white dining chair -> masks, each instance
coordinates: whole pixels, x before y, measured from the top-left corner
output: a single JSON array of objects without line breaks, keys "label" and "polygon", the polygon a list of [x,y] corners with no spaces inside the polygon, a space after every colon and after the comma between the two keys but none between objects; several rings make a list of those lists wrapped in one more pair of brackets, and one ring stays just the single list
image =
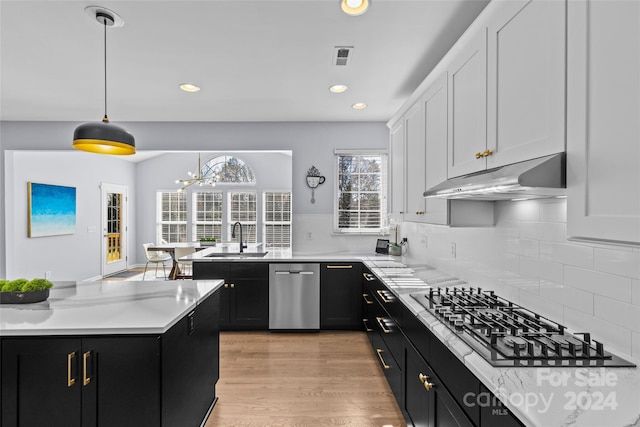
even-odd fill
[{"label": "white dining chair", "polygon": [[169,253],[161,251],[149,251],[148,248],[155,245],[152,243],[144,243],[143,246],[146,258],[146,262],[142,280],[144,281],[147,269],[149,263],[156,263],[155,271],[155,275],[157,278],[158,265],[162,264],[165,281],[167,277],[166,275],[165,262],[172,261],[172,257]]},{"label": "white dining chair", "polygon": [[182,247],[176,246],[174,252],[174,256],[180,270],[181,274],[176,278],[187,279],[192,278],[193,270],[192,271],[193,265],[192,261],[181,261],[180,258],[192,254],[196,251],[194,246],[188,246]]}]

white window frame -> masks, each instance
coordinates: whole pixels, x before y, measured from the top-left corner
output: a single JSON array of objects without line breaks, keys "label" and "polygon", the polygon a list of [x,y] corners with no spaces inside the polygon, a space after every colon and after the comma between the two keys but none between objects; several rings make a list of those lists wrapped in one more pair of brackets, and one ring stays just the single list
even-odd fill
[{"label": "white window frame", "polygon": [[[162,231],[163,225],[184,225],[185,231],[185,240],[188,241],[188,210],[189,208],[187,195],[176,190],[156,190],[156,241],[162,243],[164,240]],[[163,194],[175,194],[179,195],[182,194],[185,198],[186,212],[184,221],[163,221],[162,216],[162,200]]]},{"label": "white window frame", "polygon": [[[268,245],[267,238],[267,226],[275,226],[279,225],[284,226],[289,226],[289,240],[287,246],[276,246],[282,248],[291,248],[292,244],[292,236],[293,232],[292,219],[292,211],[293,195],[291,189],[284,190],[264,190],[262,194],[262,241],[266,245]],[[267,193],[285,193],[289,194],[289,221],[267,221]]]},{"label": "white window frame", "polygon": [[[225,191],[209,190],[211,191],[193,191],[191,194],[191,209],[192,213],[191,222],[191,232],[192,240],[195,241],[199,239],[197,231],[198,226],[207,225],[219,225],[221,231],[218,240],[222,240],[224,237],[224,227],[225,223],[224,219],[225,199]],[[220,194],[221,200],[220,221],[198,221],[198,206],[197,199],[199,194]],[[207,235],[206,237],[215,237]]]},{"label": "white window frame", "polygon": [[[334,151],[334,204],[333,233],[343,235],[379,235],[386,232],[386,227],[388,195],[388,173],[389,165],[388,150],[347,150],[337,150]],[[342,156],[381,156],[380,188],[379,194],[380,204],[380,226],[377,228],[339,228],[339,208],[338,203],[340,191],[339,186],[339,158]]]},{"label": "white window frame", "polygon": [[227,190],[226,200],[227,204],[226,211],[226,221],[228,237],[228,241],[237,241],[240,237],[233,238],[231,237],[233,224],[236,222],[232,218],[232,204],[231,200],[233,194],[242,193],[249,193],[255,195],[255,221],[239,220],[243,227],[250,226],[252,225],[255,229],[254,241],[247,239],[247,235],[244,231],[246,228],[243,229],[243,243],[256,243],[258,238],[258,205],[260,201],[256,190],[241,189],[235,190]]}]

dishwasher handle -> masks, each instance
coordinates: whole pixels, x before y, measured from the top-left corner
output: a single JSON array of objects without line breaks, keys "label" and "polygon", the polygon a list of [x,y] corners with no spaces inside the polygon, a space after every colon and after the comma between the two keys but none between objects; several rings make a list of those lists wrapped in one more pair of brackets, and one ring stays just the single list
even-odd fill
[{"label": "dishwasher handle", "polygon": [[278,275],[289,275],[293,274],[308,275],[312,275],[315,273],[312,271],[276,271],[275,274]]}]

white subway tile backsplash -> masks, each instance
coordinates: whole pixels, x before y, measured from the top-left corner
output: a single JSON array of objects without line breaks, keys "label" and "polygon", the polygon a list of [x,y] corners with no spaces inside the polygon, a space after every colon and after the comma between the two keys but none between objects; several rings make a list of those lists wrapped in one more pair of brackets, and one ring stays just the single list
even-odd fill
[{"label": "white subway tile backsplash", "polygon": [[562,200],[562,201],[543,203],[540,204],[540,221],[545,222],[555,222],[566,223],[567,218],[566,209],[566,200]]},{"label": "white subway tile backsplash", "polygon": [[623,302],[597,295],[594,298],[594,312],[595,316],[640,333],[640,322],[636,321],[640,318],[640,308],[627,302]]},{"label": "white subway tile backsplash", "polygon": [[559,283],[563,283],[563,265],[559,263],[523,256],[520,260],[520,273],[524,275],[536,277]]},{"label": "white subway tile backsplash", "polygon": [[540,281],[540,295],[548,300],[579,310],[585,313],[593,315],[594,313],[594,294],[562,284],[544,280]]},{"label": "white subway tile backsplash", "polygon": [[[492,289],[505,298],[561,322],[577,331],[589,331],[613,350],[640,357],[640,291],[640,248],[582,241],[568,241],[566,237],[566,200],[547,199],[515,202],[503,201],[495,203],[496,227],[449,227],[410,223],[401,231],[410,237],[418,231],[428,237],[428,248],[412,244],[402,261],[409,264],[427,263],[438,269],[467,281],[471,286]],[[457,258],[451,257],[451,242],[457,243]],[[300,242],[301,238],[296,243],[315,244],[319,242]],[[326,226],[331,227],[328,214]]]},{"label": "white subway tile backsplash", "polygon": [[605,296],[627,302],[631,300],[631,279],[613,275],[606,273],[569,266],[565,266],[564,284],[592,293]]},{"label": "white subway tile backsplash", "polygon": [[631,340],[632,330],[612,323],[598,317],[592,316],[569,307],[565,307],[564,312],[564,323],[571,329],[577,332],[588,331],[591,333],[591,338],[604,343],[606,347],[610,346],[609,350],[614,352],[618,351],[627,354],[631,354]]},{"label": "white subway tile backsplash", "polygon": [[546,260],[552,260],[564,264],[591,269],[593,268],[594,262],[594,252],[593,248],[576,245],[555,243],[556,242],[540,242],[539,247],[540,258]]},{"label": "white subway tile backsplash", "polygon": [[636,279],[640,279],[640,253],[596,248],[595,251],[595,269],[598,270],[622,276],[630,277]]}]

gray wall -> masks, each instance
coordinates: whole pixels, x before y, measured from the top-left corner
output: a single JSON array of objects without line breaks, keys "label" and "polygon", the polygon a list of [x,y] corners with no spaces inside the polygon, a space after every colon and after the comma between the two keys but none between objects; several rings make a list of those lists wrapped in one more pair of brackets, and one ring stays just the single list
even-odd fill
[{"label": "gray wall", "polygon": [[[5,211],[6,276],[11,279],[22,277],[28,278],[43,277],[48,270],[53,280],[80,280],[100,275],[103,243],[101,218],[102,202],[100,184],[104,182],[128,187],[129,200],[135,200],[135,164],[108,156],[98,156],[88,153],[73,151],[48,152],[44,151],[5,151],[6,207]],[[76,229],[75,234],[32,238],[27,236],[28,212],[27,185],[28,181],[57,185],[76,187]],[[135,207],[131,202],[128,207],[129,229],[127,244],[130,249],[135,241]]]}]

